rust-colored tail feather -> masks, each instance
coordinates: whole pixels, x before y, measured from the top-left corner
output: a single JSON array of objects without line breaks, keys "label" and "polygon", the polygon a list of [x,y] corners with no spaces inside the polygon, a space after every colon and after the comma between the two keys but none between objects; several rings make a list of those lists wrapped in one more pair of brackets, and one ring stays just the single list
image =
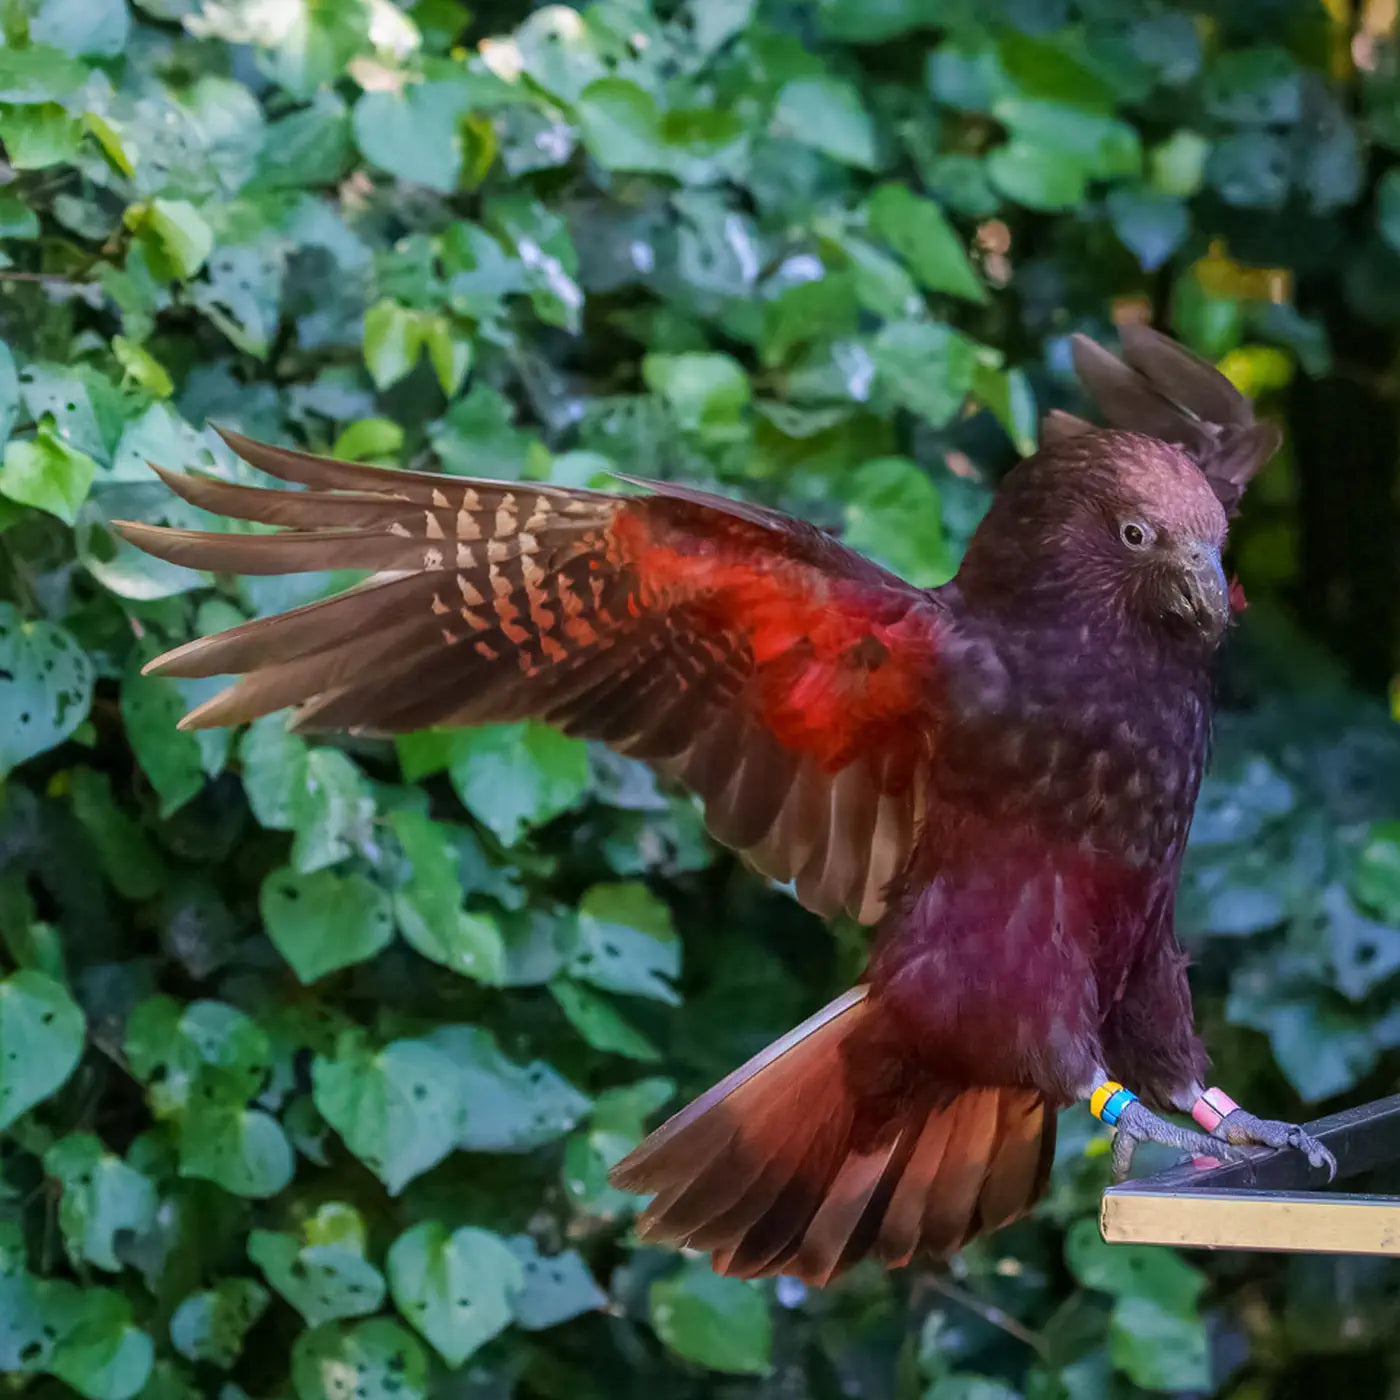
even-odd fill
[{"label": "rust-colored tail feather", "polygon": [[916,1256],[947,1257],[980,1232],[999,1227],[1029,1209],[1044,1189],[1054,1146],[1055,1113],[1036,1090],[1015,1086],[962,1089],[937,1083],[936,1069],[900,1052],[876,1000],[863,985],[845,994],[740,1068],[663,1125],[613,1170],[612,1181],[622,1189],[655,1195],[638,1225],[642,1238],[712,1251],[717,1271],[745,1277],[786,1272],[819,1287],[873,1250],[887,1267],[903,1266]]}]

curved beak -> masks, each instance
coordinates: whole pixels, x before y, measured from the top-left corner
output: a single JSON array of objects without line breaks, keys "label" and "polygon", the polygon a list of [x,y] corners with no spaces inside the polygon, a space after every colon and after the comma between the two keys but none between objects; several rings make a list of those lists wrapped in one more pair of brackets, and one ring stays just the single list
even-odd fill
[{"label": "curved beak", "polygon": [[1169,606],[1211,639],[1217,639],[1223,633],[1231,618],[1228,584],[1218,548],[1211,544],[1195,542],[1181,548],[1173,601]]}]

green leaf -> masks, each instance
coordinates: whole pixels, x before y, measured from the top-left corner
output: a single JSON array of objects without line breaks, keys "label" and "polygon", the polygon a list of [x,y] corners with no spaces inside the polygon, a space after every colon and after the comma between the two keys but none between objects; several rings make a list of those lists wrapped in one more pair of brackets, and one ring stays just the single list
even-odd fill
[{"label": "green leaf", "polygon": [[1070,208],[1084,200],[1088,177],[1082,160],[1067,152],[1017,137],[991,152],[986,161],[987,172],[996,189],[1013,201],[1032,209],[1054,211]]},{"label": "green leaf", "polygon": [[592,81],[603,77],[607,71],[585,17],[572,6],[556,4],[539,7],[523,21],[515,32],[514,42],[522,69],[546,91],[574,104]]},{"label": "green leaf", "polygon": [[83,1054],[86,1027],[83,1013],[61,984],[38,971],[20,970],[0,981],[0,1131],[53,1094],[69,1079]]},{"label": "green leaf", "polygon": [[116,800],[110,776],[80,765],[69,773],[69,788],[74,812],[93,841],[105,876],[124,898],[136,900],[153,898],[163,887],[167,878],[165,867],[142,827]]},{"label": "green leaf", "polygon": [[83,124],[58,103],[47,103],[0,109],[0,140],[13,167],[18,170],[40,170],[74,161],[80,149],[83,131]]},{"label": "green leaf", "polygon": [[640,883],[595,885],[584,894],[579,906],[579,941],[568,971],[575,978],[612,991],[648,997],[675,1005],[680,1001],[671,983],[679,974],[681,948],[672,923],[669,907]]},{"label": "green leaf", "polygon": [[377,388],[386,389],[406,376],[415,366],[420,356],[423,342],[424,320],[420,313],[407,309],[391,299],[382,299],[369,308],[364,317],[363,351],[366,365]]},{"label": "green leaf", "polygon": [[138,385],[156,397],[167,398],[174,392],[174,384],[167,370],[145,347],[134,341],[119,335],[112,338],[112,350],[124,373],[124,381]]},{"label": "green leaf", "polygon": [[161,816],[171,816],[202,791],[206,777],[198,738],[192,733],[178,730],[176,726],[188,707],[176,683],[165,677],[140,674],[141,658],[133,653],[121,686],[120,707],[127,738],[141,767],[160,800]]},{"label": "green leaf", "polygon": [[550,1065],[538,1060],[522,1066],[503,1055],[490,1031],[475,1026],[451,1025],[437,1028],[428,1038],[428,1043],[449,1058],[457,1075],[458,1095],[466,1106],[465,1123],[458,1144],[468,1150],[488,1152],[528,1152],[567,1133],[589,1107],[589,1101]]},{"label": "green leaf", "polygon": [[270,830],[293,830],[306,782],[306,773],[309,749],[305,740],[290,731],[286,713],[276,712],[254,720],[242,738],[239,753],[242,764],[242,780],[250,808],[259,824]]},{"label": "green leaf", "polygon": [[451,81],[408,82],[400,92],[366,91],[355,104],[351,118],[355,141],[366,160],[402,180],[445,193],[455,190],[461,176],[464,152],[462,121],[471,107],[471,91],[466,85]]},{"label": "green leaf", "polygon": [[569,1021],[588,1044],[605,1053],[614,1053],[647,1063],[661,1061],[661,1053],[650,1039],[630,1024],[607,999],[578,983],[561,977],[549,982],[549,990]]},{"label": "green leaf", "polygon": [[508,1325],[512,1317],[511,1297],[523,1286],[524,1276],[520,1263],[499,1237],[484,1230],[466,1227],[450,1232],[438,1221],[424,1221],[401,1234],[388,1251],[387,1266],[390,1288],[398,1310],[430,1343],[450,1367],[456,1368]]},{"label": "green leaf", "polygon": [[922,284],[934,292],[945,292],[979,303],[987,301],[987,293],[967,256],[962,240],[937,205],[914,194],[904,185],[888,183],[879,187],[867,203],[866,210],[872,232],[882,239],[905,261]]},{"label": "green leaf", "polygon": [[226,1370],[232,1367],[242,1353],[246,1333],[261,1317],[270,1301],[267,1291],[254,1281],[241,1278],[222,1279],[212,1288],[187,1296],[177,1308],[170,1321],[171,1342],[179,1353],[194,1362],[205,1362]]},{"label": "green leaf", "polygon": [[587,790],[589,781],[587,747],[580,741],[571,739],[540,723],[482,725],[453,735],[449,772],[453,786],[464,806],[506,845],[514,845],[527,828],[541,825],[574,806]]},{"label": "green leaf", "polygon": [[0,47],[0,103],[31,104],[59,101],[67,97],[87,80],[89,73],[87,67],[57,48],[42,43],[32,43],[22,47]]},{"label": "green leaf", "polygon": [[1400,924],[1400,820],[1374,823],[1357,858],[1352,887],[1358,902],[1392,924]]},{"label": "green leaf", "polygon": [[299,874],[308,875],[345,860],[370,843],[375,804],[362,773],[345,754],[331,748],[313,748],[306,754],[304,766],[299,769],[302,781],[293,795],[291,818],[296,834],[290,863]]},{"label": "green leaf", "polygon": [[1137,1385],[1153,1391],[1184,1392],[1205,1392],[1211,1389],[1211,1370],[1205,1324],[1198,1314],[1177,1312],[1150,1296],[1135,1295],[1121,1298],[1114,1307],[1109,1336],[1109,1353],[1115,1367]]},{"label": "green leaf", "polygon": [[1135,255],[1144,271],[1154,271],[1164,264],[1186,238],[1190,225],[1189,212],[1181,200],[1171,195],[1120,188],[1109,192],[1107,207],[1114,230],[1121,242]]},{"label": "green leaf", "polygon": [[736,173],[743,156],[747,136],[742,122],[735,113],[709,109],[660,111],[652,95],[629,80],[606,76],[590,84],[577,99],[576,110],[590,154],[607,170],[669,174],[686,184],[704,184]]},{"label": "green leaf", "polygon": [[390,894],[362,874],[341,875],[326,869],[303,875],[287,866],[270,874],[263,882],[259,904],[267,935],[305,985],[336,971],[370,959],[390,942],[393,931],[393,908]]},{"label": "green leaf", "polygon": [[155,1352],[151,1336],[134,1324],[128,1299],[112,1290],[87,1288],[58,1295],[58,1306],[48,1309],[49,1323],[59,1334],[46,1368],[89,1400],[127,1400],[141,1390],[151,1373]]},{"label": "green leaf", "polygon": [[943,533],[940,497],[929,476],[908,458],[892,457],[866,462],[853,473],[846,488],[843,538],[848,545],[871,555],[917,586],[930,587],[948,581],[954,570],[954,560]]},{"label": "green leaf", "polygon": [[69,525],[75,524],[79,509],[87,497],[97,471],[97,465],[90,457],[70,446],[52,427],[42,424],[32,440],[11,440],[5,447],[0,473],[0,494],[23,505],[29,505],[54,515]]},{"label": "green leaf", "polygon": [[427,1400],[427,1358],[414,1337],[390,1319],[377,1318],[350,1325],[330,1323],[297,1336],[292,1355],[292,1379],[298,1400],[345,1400],[352,1388],[356,1400]]},{"label": "green leaf", "polygon": [[916,321],[903,321],[888,323],[876,336],[871,352],[876,370],[878,386],[892,402],[915,413],[937,428],[946,425],[960,410],[973,383],[976,365],[975,349],[970,341],[946,325]]},{"label": "green leaf", "polygon": [[93,678],[91,663],[69,634],[58,625],[44,621],[25,622],[14,605],[0,601],[0,778],[25,760],[58,746],[86,720],[92,700]]},{"label": "green leaf", "polygon": [[446,316],[438,315],[427,319],[422,329],[423,340],[429,359],[444,395],[450,399],[457,394],[469,373],[474,357],[473,342],[466,333],[461,331]]},{"label": "green leaf", "polygon": [[234,1195],[260,1200],[275,1196],[288,1185],[294,1174],[294,1154],[280,1123],[270,1115],[258,1109],[241,1108],[237,1104],[195,1102],[182,1122],[180,1136],[180,1168],[183,1175],[211,1180]]},{"label": "green leaf", "polygon": [[[250,1016],[229,1005],[210,1000],[196,1000],[183,1005],[170,996],[147,997],[134,1008],[127,1019],[123,1048],[131,1073],[157,1091],[155,1107],[161,1117],[186,1109],[196,1085],[211,1082],[220,1091],[214,1096],[227,1101],[245,1102],[257,1092],[271,1067],[272,1052],[268,1034]],[[218,1072],[206,1080],[205,1068]]]},{"label": "green leaf", "polygon": [[125,0],[40,0],[29,22],[29,36],[32,43],[50,45],[76,57],[110,58],[120,54],[126,45],[130,27],[130,16]]},{"label": "green leaf", "polygon": [[[362,1316],[377,1312],[385,1296],[385,1282],[379,1271],[363,1257],[363,1239],[318,1240],[301,1241],[285,1233],[254,1229],[248,1239],[248,1256],[262,1271],[269,1284],[314,1327],[338,1319]],[[307,1234],[314,1233],[315,1220],[307,1224]],[[359,1214],[349,1211],[357,1223]]]},{"label": "green leaf", "polygon": [[1165,1247],[1134,1245],[1110,1245],[1103,1240],[1096,1219],[1085,1218],[1077,1221],[1065,1238],[1065,1258],[1071,1272],[1081,1285],[1119,1298],[1128,1297],[1152,1298],[1162,1305],[1180,1313],[1194,1308],[1205,1285],[1204,1276],[1182,1260],[1179,1254]]},{"label": "green leaf", "polygon": [[40,223],[37,213],[13,194],[0,192],[0,239],[30,240],[37,238],[40,232]]},{"label": "green leaf", "polygon": [[691,1260],[675,1275],[655,1281],[649,1291],[650,1322],[663,1343],[682,1357],[718,1372],[766,1375],[771,1368],[772,1328],[766,1298],[753,1283],[714,1274],[707,1260]]},{"label": "green leaf", "polygon": [[337,459],[354,461],[393,462],[400,454],[404,444],[404,429],[390,418],[373,417],[359,420],[349,425],[340,432],[332,446],[331,455]]},{"label": "green leaf", "polygon": [[875,127],[856,87],[841,79],[824,75],[796,79],[784,85],[778,96],[774,112],[774,123],[789,137],[842,163],[866,169],[876,169],[878,158]]},{"label": "green leaf", "polygon": [[504,977],[504,947],[497,923],[483,915],[470,913],[463,908],[456,853],[444,829],[419,812],[403,809],[392,814],[390,823],[411,866],[410,877],[393,892],[393,913],[403,937],[424,956],[455,971],[497,985]]},{"label": "green leaf", "polygon": [[523,1287],[514,1297],[513,1303],[516,1322],[523,1329],[533,1331],[549,1329],[586,1312],[605,1308],[609,1297],[599,1288],[579,1253],[569,1250],[547,1257],[541,1255],[534,1240],[528,1236],[515,1236],[508,1243],[522,1269]]},{"label": "green leaf", "polygon": [[206,262],[214,246],[214,233],[196,207],[188,201],[157,198],[147,204],[135,205],[128,209],[124,217],[128,227],[149,244],[172,276],[187,280],[193,277]]},{"label": "green leaf", "polygon": [[148,1232],[154,1224],[157,1203],[155,1189],[147,1177],[104,1149],[100,1140],[91,1134],[76,1133],[56,1141],[44,1154],[44,1172],[59,1182],[62,1190],[58,1218],[67,1251],[75,1262],[83,1261],[115,1273],[123,1266],[115,1250],[120,1239],[128,1244]]},{"label": "green leaf", "polygon": [[334,1056],[317,1056],[313,1070],[315,1103],[324,1118],[340,1134],[349,1149],[382,1180],[392,1195],[443,1159],[459,1141],[465,1125],[466,1109],[457,1092],[457,1077],[451,1060],[426,1042],[400,1039],[375,1052],[359,1041],[349,1040],[338,1046]]},{"label": "green leaf", "polygon": [[686,352],[677,354],[647,354],[642,361],[643,377],[648,387],[667,401],[683,429],[704,434],[716,440],[726,437],[730,428],[740,420],[751,399],[750,381],[742,366],[729,355],[715,352]]}]

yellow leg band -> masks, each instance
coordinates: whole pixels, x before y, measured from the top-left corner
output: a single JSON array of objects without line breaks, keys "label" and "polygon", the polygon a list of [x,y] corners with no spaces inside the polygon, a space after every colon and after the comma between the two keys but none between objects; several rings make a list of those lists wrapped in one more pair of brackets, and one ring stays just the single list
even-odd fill
[{"label": "yellow leg band", "polygon": [[1090,1100],[1090,1108],[1093,1115],[1108,1126],[1115,1126],[1124,1108],[1136,1101],[1137,1096],[1116,1081],[1106,1081],[1093,1091]]},{"label": "yellow leg band", "polygon": [[1090,1109],[1094,1117],[1101,1119],[1103,1110],[1109,1099],[1123,1087],[1119,1082],[1109,1080],[1103,1083],[1094,1090],[1090,1099]]}]

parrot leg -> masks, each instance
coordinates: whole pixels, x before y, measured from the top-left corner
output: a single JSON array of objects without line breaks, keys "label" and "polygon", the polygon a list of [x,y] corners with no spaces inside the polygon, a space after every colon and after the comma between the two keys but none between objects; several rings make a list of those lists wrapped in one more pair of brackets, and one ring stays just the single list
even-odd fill
[{"label": "parrot leg", "polygon": [[1142,1142],[1154,1142],[1180,1151],[1190,1157],[1206,1157],[1218,1160],[1234,1160],[1243,1155],[1231,1144],[1174,1123],[1150,1111],[1139,1100],[1135,1099],[1122,1109],[1116,1121],[1112,1157],[1115,1181],[1121,1181],[1128,1176],[1136,1146]]},{"label": "parrot leg", "polygon": [[1218,1160],[1235,1160],[1244,1155],[1231,1145],[1192,1129],[1180,1126],[1150,1111],[1133,1092],[1114,1080],[1104,1078],[1088,1096],[1091,1111],[1096,1118],[1115,1129],[1112,1156],[1115,1179],[1121,1181],[1128,1175],[1135,1150],[1139,1142],[1150,1141],[1178,1150],[1192,1157],[1209,1157]]},{"label": "parrot leg", "polygon": [[1331,1152],[1299,1126],[1278,1120],[1264,1120],[1242,1109],[1220,1088],[1209,1088],[1199,1095],[1191,1109],[1194,1120],[1215,1138],[1236,1146],[1260,1145],[1279,1149],[1290,1148],[1302,1152],[1314,1168],[1326,1168],[1329,1182],[1336,1176],[1337,1163]]}]

